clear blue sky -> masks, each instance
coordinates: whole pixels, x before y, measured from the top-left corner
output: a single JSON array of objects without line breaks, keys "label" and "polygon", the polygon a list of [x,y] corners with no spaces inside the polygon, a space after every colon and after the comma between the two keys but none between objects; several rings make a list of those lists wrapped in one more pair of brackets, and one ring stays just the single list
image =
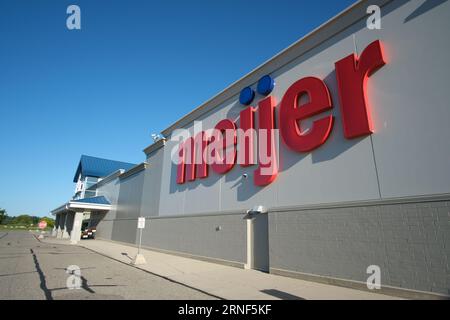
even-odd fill
[{"label": "clear blue sky", "polygon": [[[0,0],[0,208],[5,208],[9,215],[28,214],[41,216],[48,215],[50,210],[62,204],[72,196],[74,189],[72,179],[81,154],[138,163],[145,159],[142,149],[151,143],[150,133],[158,133],[178,119],[354,2],[353,0],[277,1],[235,0],[231,1],[209,0],[150,1],[138,0],[43,0],[35,1],[13,0]],[[81,7],[82,30],[69,31],[66,27],[66,9],[72,3]]]}]

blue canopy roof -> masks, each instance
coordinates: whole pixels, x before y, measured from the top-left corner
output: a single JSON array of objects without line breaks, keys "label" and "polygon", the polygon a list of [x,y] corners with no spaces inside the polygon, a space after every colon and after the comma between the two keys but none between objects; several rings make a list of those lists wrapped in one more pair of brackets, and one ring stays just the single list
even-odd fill
[{"label": "blue canopy roof", "polygon": [[120,169],[128,170],[135,166],[135,164],[117,161],[100,158],[84,155],[82,155],[74,177],[73,182],[77,182],[80,173],[84,176],[99,177],[103,177],[107,176],[116,171]]},{"label": "blue canopy roof", "polygon": [[96,196],[98,197],[85,198],[76,200],[72,200],[72,202],[86,203],[95,204],[101,204],[110,205],[110,203],[106,197],[102,196]]}]

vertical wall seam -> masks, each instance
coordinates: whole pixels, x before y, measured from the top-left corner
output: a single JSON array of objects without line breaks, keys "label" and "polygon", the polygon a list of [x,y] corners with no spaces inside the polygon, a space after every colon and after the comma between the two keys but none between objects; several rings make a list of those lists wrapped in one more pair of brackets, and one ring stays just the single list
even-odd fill
[{"label": "vertical wall seam", "polygon": [[[370,139],[371,149],[372,153],[372,157],[374,165],[375,172],[376,176],[378,193],[379,194],[379,198],[382,199],[381,189],[379,176],[376,159],[374,149],[373,140],[372,135],[369,135]],[[354,32],[353,34],[354,54],[357,56],[359,56],[358,50],[357,46],[356,35]]]},{"label": "vertical wall seam", "polygon": [[372,135],[370,135],[370,139],[372,151],[373,160],[374,164],[377,181],[378,191],[380,200],[381,199],[382,199],[381,189],[379,176],[376,159],[374,149],[373,140]]},{"label": "vertical wall seam", "polygon": [[222,179],[225,177],[221,177],[219,180],[219,211],[222,211],[222,200],[221,202],[222,196]]}]

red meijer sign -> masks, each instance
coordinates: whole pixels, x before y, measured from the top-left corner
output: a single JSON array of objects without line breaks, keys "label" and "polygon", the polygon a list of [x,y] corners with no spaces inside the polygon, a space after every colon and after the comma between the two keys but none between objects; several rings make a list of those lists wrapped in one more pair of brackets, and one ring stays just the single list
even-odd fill
[{"label": "red meijer sign", "polygon": [[[258,140],[259,148],[258,167],[254,172],[254,184],[260,186],[268,185],[276,179],[278,172],[274,133],[277,128],[275,123],[276,99],[271,95],[259,101],[257,108],[250,106],[240,112],[239,129],[236,123],[229,119],[222,120],[217,123],[212,134],[203,131],[179,144],[176,182],[180,184],[200,178],[208,177],[209,167],[218,174],[224,174],[232,169],[238,161],[243,168],[254,164],[253,144],[256,136],[255,113],[258,117]],[[314,121],[309,131],[301,133],[300,123],[308,118],[318,115],[333,108],[332,102],[328,87],[323,80],[310,76],[298,80],[287,89],[278,107],[278,129],[283,141],[291,150],[302,153],[309,152],[319,147],[328,139],[334,124],[334,116],[326,115]],[[377,40],[366,47],[359,57],[351,54],[335,63],[343,131],[346,139],[351,139],[370,134],[373,132],[370,110],[366,97],[366,85],[369,77],[386,63],[384,57],[381,43]],[[299,105],[299,98],[307,94],[308,102]],[[241,154],[237,154],[237,144]]]}]

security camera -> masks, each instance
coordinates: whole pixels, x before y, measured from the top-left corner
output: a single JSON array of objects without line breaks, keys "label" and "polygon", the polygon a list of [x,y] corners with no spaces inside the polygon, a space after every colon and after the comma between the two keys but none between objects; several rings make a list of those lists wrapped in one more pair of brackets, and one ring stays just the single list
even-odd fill
[{"label": "security camera", "polygon": [[156,142],[164,138],[163,137],[161,134],[157,134],[153,133],[152,135],[151,133],[151,136],[154,142]]},{"label": "security camera", "polygon": [[248,177],[248,174],[246,173],[245,173],[241,176],[245,179],[249,178]]}]

